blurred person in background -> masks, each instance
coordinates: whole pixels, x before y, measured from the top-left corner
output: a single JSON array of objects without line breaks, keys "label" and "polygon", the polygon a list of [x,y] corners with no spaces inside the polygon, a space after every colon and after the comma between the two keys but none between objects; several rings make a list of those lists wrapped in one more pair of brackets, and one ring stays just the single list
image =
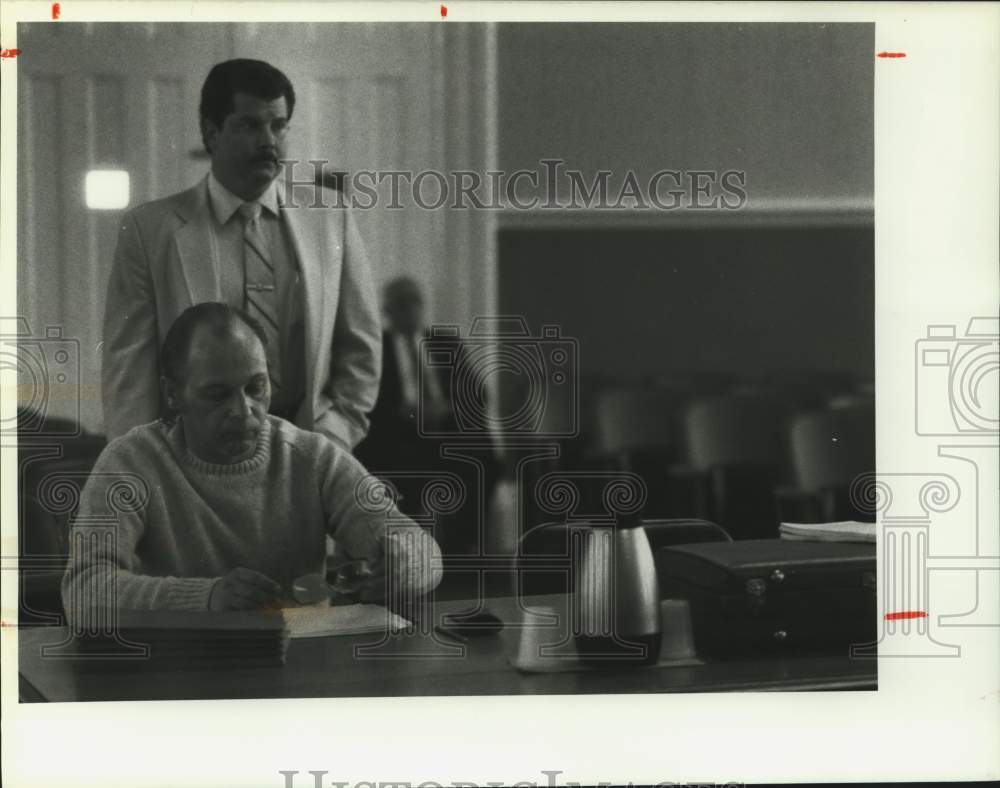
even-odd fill
[{"label": "blurred person in background", "polygon": [[[425,299],[420,285],[412,277],[400,276],[389,281],[383,289],[383,308],[385,323],[382,340],[382,371],[378,397],[371,415],[371,426],[367,438],[357,447],[357,457],[375,473],[392,477],[392,471],[425,473],[446,472],[457,474],[464,483],[467,500],[458,512],[446,518],[440,537],[445,552],[466,552],[474,546],[479,525],[477,503],[481,492],[482,512],[488,509],[500,472],[500,461],[495,449],[481,449],[490,434],[484,429],[471,433],[461,428],[456,417],[451,371],[462,362],[465,347],[457,336],[434,336],[435,347],[453,345],[452,356],[455,360],[452,365],[428,365],[421,343],[432,336],[426,321]],[[402,511],[415,516],[423,510],[420,497],[421,480],[397,475],[392,481],[400,496],[399,504]],[[443,455],[445,447],[467,447],[474,444],[479,448],[468,453],[480,461],[479,465]],[[479,407],[486,407],[484,382],[480,379],[470,387],[485,397]]]}]

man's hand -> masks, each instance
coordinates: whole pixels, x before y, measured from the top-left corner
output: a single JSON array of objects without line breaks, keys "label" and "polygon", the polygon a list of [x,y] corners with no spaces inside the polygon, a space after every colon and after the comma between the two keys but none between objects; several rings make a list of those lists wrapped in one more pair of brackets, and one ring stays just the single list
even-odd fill
[{"label": "man's hand", "polygon": [[366,559],[347,560],[334,568],[334,581],[331,588],[336,598],[340,598],[354,603],[376,601],[384,596],[384,561],[381,557],[372,560]]},{"label": "man's hand", "polygon": [[[388,597],[396,597],[407,581],[408,558],[397,540],[389,537],[383,544],[384,553],[366,561],[366,574],[362,577],[356,596],[358,601],[370,603],[384,603]],[[392,573],[388,574],[391,565]]]},{"label": "man's hand", "polygon": [[386,570],[386,564],[384,556],[380,556],[367,563],[368,572],[364,576],[356,593],[357,601],[368,603],[374,603],[383,602],[386,598],[387,587]]},{"label": "man's hand", "polygon": [[349,560],[336,567],[332,588],[336,595],[355,602],[384,603],[386,599],[395,599],[400,592],[426,594],[440,582],[441,572],[441,557],[439,549],[433,539],[419,529],[413,528],[397,534],[391,534],[384,540],[381,553],[366,559]]},{"label": "man's hand", "polygon": [[209,609],[213,611],[243,610],[258,609],[270,606],[280,597],[281,591],[280,585],[262,573],[243,567],[237,567],[220,579],[213,587],[209,601]]}]

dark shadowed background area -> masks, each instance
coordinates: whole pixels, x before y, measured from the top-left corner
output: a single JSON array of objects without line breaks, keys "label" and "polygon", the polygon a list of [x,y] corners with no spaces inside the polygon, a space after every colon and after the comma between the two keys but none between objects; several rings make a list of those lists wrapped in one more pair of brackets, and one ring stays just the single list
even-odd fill
[{"label": "dark shadowed background area", "polygon": [[531,324],[556,323],[580,342],[580,366],[583,376],[612,376],[624,382],[713,373],[754,380],[806,373],[874,379],[874,292],[873,229],[860,227],[767,229],[511,230],[500,232],[501,312],[527,315]]}]

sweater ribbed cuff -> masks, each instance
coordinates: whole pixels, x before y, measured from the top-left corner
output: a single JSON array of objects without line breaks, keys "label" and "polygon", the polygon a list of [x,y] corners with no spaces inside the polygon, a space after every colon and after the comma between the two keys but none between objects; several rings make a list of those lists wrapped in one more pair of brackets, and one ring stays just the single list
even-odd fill
[{"label": "sweater ribbed cuff", "polygon": [[194,610],[207,611],[209,607],[209,600],[211,592],[218,578],[172,578],[170,587],[167,593],[168,608],[179,610]]}]

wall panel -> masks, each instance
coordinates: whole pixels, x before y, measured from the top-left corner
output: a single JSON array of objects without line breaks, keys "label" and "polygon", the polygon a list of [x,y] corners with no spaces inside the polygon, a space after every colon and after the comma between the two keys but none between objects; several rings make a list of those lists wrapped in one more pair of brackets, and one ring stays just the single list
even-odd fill
[{"label": "wall panel", "polygon": [[180,164],[189,157],[190,151],[185,149],[186,129],[191,124],[193,112],[184,112],[184,81],[178,78],[158,77],[148,81],[146,94],[143,98],[147,115],[148,129],[147,181],[150,196],[171,194],[181,190],[188,184],[183,181],[184,169]]},{"label": "wall panel", "polygon": [[33,75],[21,80],[19,87],[18,136],[19,141],[18,302],[20,315],[27,317],[35,330],[35,324],[53,323],[61,314],[62,296],[60,289],[53,287],[57,261],[62,259],[64,236],[45,225],[48,217],[61,214],[64,204],[58,169],[60,161],[58,128],[62,123],[60,77],[45,75]]},{"label": "wall panel", "polygon": [[[65,336],[79,342],[82,387],[79,393],[79,411],[85,427],[96,432],[103,428],[100,391],[100,340],[106,287],[122,212],[117,210],[91,210],[85,204],[85,177],[90,169],[126,169],[131,181],[130,206],[177,191],[205,174],[205,159],[198,159],[197,97],[208,66],[220,59],[229,39],[222,25],[60,23],[19,25],[18,38],[33,55],[18,63],[18,197],[19,201],[18,280],[19,311],[37,336],[48,326],[60,326]],[[77,412],[76,402],[52,401],[48,411],[55,416],[74,416]]]}]

